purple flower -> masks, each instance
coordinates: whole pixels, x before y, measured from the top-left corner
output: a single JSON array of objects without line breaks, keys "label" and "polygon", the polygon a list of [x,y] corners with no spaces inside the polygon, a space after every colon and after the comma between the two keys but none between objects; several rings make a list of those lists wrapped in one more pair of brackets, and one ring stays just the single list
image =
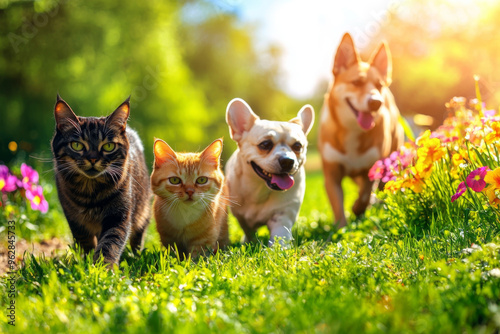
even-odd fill
[{"label": "purple flower", "polygon": [[11,192],[17,189],[17,184],[18,180],[16,176],[10,174],[9,171],[8,167],[4,165],[0,165],[0,191],[5,192]]},{"label": "purple flower", "polygon": [[465,182],[461,182],[458,187],[456,193],[451,197],[451,201],[452,203],[457,199],[462,196],[465,191],[466,191],[466,187]]},{"label": "purple flower", "polygon": [[488,117],[492,117],[496,115],[496,111],[495,109],[491,109],[489,110],[484,110],[484,116],[488,118]]},{"label": "purple flower", "polygon": [[485,188],[486,184],[487,183],[483,180],[486,175],[486,174],[489,169],[489,167],[485,166],[486,167],[481,167],[471,172],[466,178],[467,186],[476,192],[480,192]]},{"label": "purple flower", "polygon": [[21,170],[22,178],[19,182],[19,187],[23,187],[24,189],[29,190],[33,187],[31,186],[34,185],[38,184],[39,178],[39,176],[37,172],[32,168],[24,163],[21,166]]},{"label": "purple flower", "polygon": [[26,190],[26,197],[30,202],[31,203],[31,207],[33,210],[37,210],[45,214],[48,210],[48,203],[45,199],[43,195],[43,191],[42,186],[37,185],[39,186],[34,185],[32,188]]}]

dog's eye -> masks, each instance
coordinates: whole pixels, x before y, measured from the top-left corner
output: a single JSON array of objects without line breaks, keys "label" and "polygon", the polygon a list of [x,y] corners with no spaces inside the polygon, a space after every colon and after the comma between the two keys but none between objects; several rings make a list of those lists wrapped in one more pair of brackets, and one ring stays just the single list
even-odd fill
[{"label": "dog's eye", "polygon": [[273,142],[270,140],[266,140],[262,142],[257,146],[261,149],[265,151],[270,151],[273,147]]},{"label": "dog's eye", "polygon": [[364,83],[364,81],[360,79],[355,79],[357,80],[354,80],[351,82],[354,86],[359,87],[363,85]]},{"label": "dog's eye", "polygon": [[300,142],[297,142],[292,145],[292,150],[296,152],[300,152],[301,151],[303,146],[302,145]]}]

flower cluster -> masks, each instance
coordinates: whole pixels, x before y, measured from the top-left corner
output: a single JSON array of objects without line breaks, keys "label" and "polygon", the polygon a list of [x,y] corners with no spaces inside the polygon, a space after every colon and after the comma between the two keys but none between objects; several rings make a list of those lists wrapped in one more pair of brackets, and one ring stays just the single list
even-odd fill
[{"label": "flower cluster", "polygon": [[[4,195],[8,193],[14,193],[18,191],[29,201],[33,210],[37,210],[43,213],[48,212],[48,203],[44,197],[42,186],[38,184],[39,180],[38,172],[31,167],[23,163],[20,168],[21,172],[21,177],[19,178],[10,172],[8,167],[4,165],[0,165],[0,192]],[[6,197],[2,196],[2,202]]]},{"label": "flower cluster", "polygon": [[371,181],[380,180],[385,183],[396,180],[397,176],[406,168],[412,163],[414,156],[414,143],[408,142],[397,151],[391,153],[389,157],[378,161],[374,164],[370,170],[368,175]]},{"label": "flower cluster", "polygon": [[473,100],[468,103],[465,98],[453,98],[446,106],[448,110],[448,115],[442,126],[432,132],[427,130],[414,143],[408,144],[401,150],[393,153],[390,157],[376,162],[370,171],[370,178],[386,182],[384,193],[391,195],[403,194],[410,190],[415,194],[425,193],[428,198],[434,198],[448,194],[448,203],[454,202],[470,190],[470,194],[478,193],[479,196],[474,199],[477,203],[482,203],[496,208],[500,207],[500,155],[498,149],[500,142],[500,118],[496,110],[487,110],[481,101]]}]

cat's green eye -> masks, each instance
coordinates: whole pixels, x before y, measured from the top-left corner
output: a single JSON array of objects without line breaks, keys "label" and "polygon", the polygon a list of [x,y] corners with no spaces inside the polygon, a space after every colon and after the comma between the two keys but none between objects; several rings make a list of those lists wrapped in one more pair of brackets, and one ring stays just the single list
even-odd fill
[{"label": "cat's green eye", "polygon": [[80,151],[83,150],[84,147],[83,144],[77,141],[73,141],[72,143],[71,141],[71,148],[76,151]]},{"label": "cat's green eye", "polygon": [[109,152],[113,151],[115,149],[116,145],[116,144],[112,142],[107,142],[109,143],[104,144],[102,147],[104,151]]},{"label": "cat's green eye", "polygon": [[170,177],[169,180],[170,183],[174,185],[180,184],[181,182],[180,178],[178,177]]},{"label": "cat's green eye", "polygon": [[197,184],[204,184],[208,182],[208,178],[203,176],[202,177],[198,177],[196,181]]}]

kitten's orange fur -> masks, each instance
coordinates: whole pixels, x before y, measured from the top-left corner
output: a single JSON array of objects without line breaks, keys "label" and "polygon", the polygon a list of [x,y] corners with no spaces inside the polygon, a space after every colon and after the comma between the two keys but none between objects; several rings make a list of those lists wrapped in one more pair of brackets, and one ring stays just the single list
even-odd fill
[{"label": "kitten's orange fur", "polygon": [[220,157],[222,150],[222,139],[217,139],[201,153],[177,153],[172,150],[167,143],[160,139],[156,139],[154,146],[155,163],[151,179],[152,190],[155,194],[154,213],[157,229],[164,247],[175,249],[177,247],[180,257],[187,256],[190,252],[194,256],[198,255],[208,247],[216,250],[228,244],[227,209],[224,178],[220,165]]}]

